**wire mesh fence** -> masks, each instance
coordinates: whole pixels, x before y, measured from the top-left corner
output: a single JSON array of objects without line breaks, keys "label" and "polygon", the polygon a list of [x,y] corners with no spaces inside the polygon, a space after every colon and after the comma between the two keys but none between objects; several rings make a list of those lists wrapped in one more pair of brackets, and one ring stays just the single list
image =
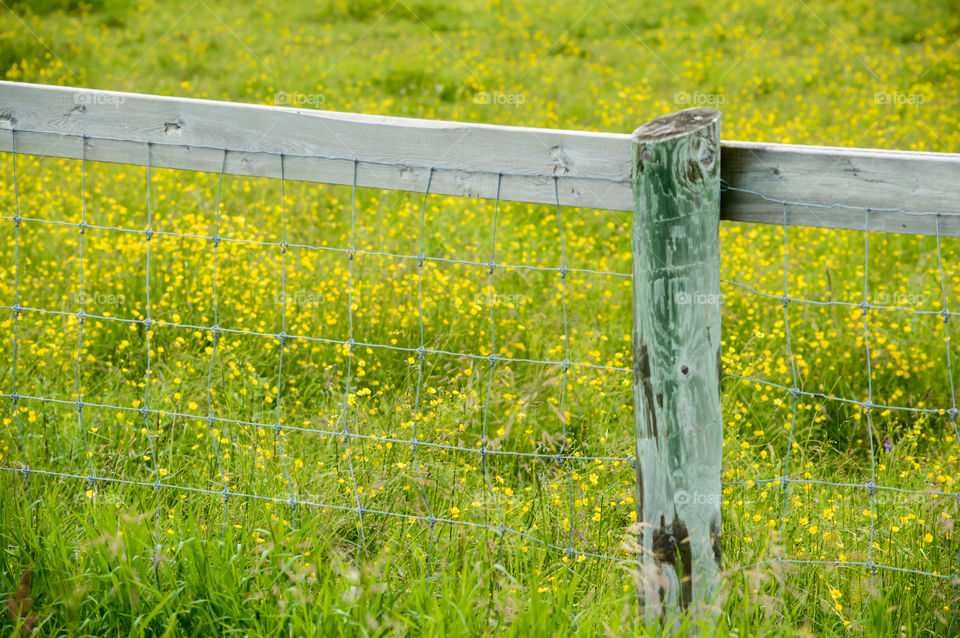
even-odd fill
[{"label": "wire mesh fence", "polygon": [[[160,550],[188,532],[211,539],[235,531],[263,542],[263,520],[290,526],[317,524],[356,551],[383,542],[390,527],[429,567],[467,539],[498,558],[539,549],[568,566],[635,562],[635,549],[624,543],[636,518],[632,405],[630,213],[563,208],[558,191],[563,175],[546,175],[559,195],[551,207],[431,195],[435,167],[407,167],[422,174],[423,191],[411,195],[358,187],[356,159],[351,186],[306,185],[283,178],[292,157],[274,153],[280,180],[228,176],[223,169],[234,149],[222,149],[221,171],[212,175],[150,167],[156,143],[145,143],[146,168],[17,154],[15,130],[7,177],[0,186],[0,289],[3,428],[5,490],[34,503],[49,485],[70,485],[78,507],[129,507],[134,489],[140,506],[155,502],[155,533]],[[864,232],[790,228],[787,216],[808,203],[778,200],[784,211],[783,227],[723,224],[724,563],[728,587],[743,587],[749,595],[833,600],[844,623],[860,623],[871,600],[893,587],[907,588],[955,627],[960,549],[952,530],[958,512],[957,347],[951,338],[960,283],[957,239],[890,236],[869,231],[872,208],[862,208]],[[193,509],[192,530],[177,527],[185,508]],[[692,294],[683,303],[721,303]],[[83,149],[96,138],[75,136]],[[609,578],[631,580],[627,569]],[[769,200],[763,193],[725,187]]]},{"label": "wire mesh fence", "polygon": [[[567,431],[569,386],[617,376],[625,406],[630,369],[571,357],[566,310],[568,280],[596,277],[629,282],[629,274],[570,267],[565,260],[560,206],[545,212],[559,240],[559,263],[498,263],[496,225],[501,211],[495,201],[491,227],[476,238],[488,242],[488,261],[445,256],[440,232],[428,253],[428,207],[433,169],[425,169],[421,202],[397,201],[406,225],[403,240],[391,242],[393,231],[384,233],[385,249],[374,249],[369,235],[362,245],[357,232],[376,232],[369,222],[360,228],[357,184],[330,197],[347,197],[337,240],[316,246],[288,220],[288,182],[237,179],[239,190],[249,192],[253,180],[264,190],[251,206],[251,221],[223,216],[224,173],[215,176],[207,219],[188,215],[154,191],[200,177],[169,174],[159,179],[147,161],[140,226],[92,214],[87,160],[80,159],[78,210],[61,210],[62,217],[23,210],[22,176],[11,170],[13,214],[4,217],[12,231],[11,317],[9,406],[21,459],[7,471],[21,474],[25,491],[37,476],[69,477],[86,483],[87,497],[96,502],[101,487],[112,484],[213,496],[222,502],[222,527],[230,525],[229,502],[250,498],[278,505],[291,525],[304,507],[334,510],[353,517],[347,536],[362,546],[372,518],[394,519],[426,529],[428,562],[438,524],[469,526],[502,538],[513,535],[525,546],[540,544],[560,552],[566,561],[590,558],[630,559],[617,551],[619,525],[586,536],[574,520],[600,521],[573,482],[598,485],[597,471],[630,476],[629,448],[599,454]],[[532,314],[529,280],[551,294],[551,329],[538,344],[498,344],[497,314],[511,315],[499,325],[525,331],[519,316]],[[69,264],[49,291],[28,265],[27,247],[46,250],[69,244]],[[543,473],[560,503],[541,521],[517,496]],[[84,447],[53,463],[35,461],[51,435],[48,417]],[[481,476],[483,491],[442,492],[445,466]],[[440,302],[448,281],[470,267],[476,274],[450,307]],[[25,372],[50,364],[72,376],[70,387],[49,385],[50,377]],[[120,261],[122,283],[83,273]],[[625,503],[618,516],[629,517],[632,482],[609,482]],[[137,449],[121,462],[112,448],[138,433]],[[401,302],[392,324],[381,328],[382,301]],[[48,347],[51,332],[75,335],[72,349]],[[515,446],[506,430],[520,428],[526,419],[537,420]],[[496,276],[512,279],[513,292],[497,292]],[[258,238],[241,236],[259,223],[271,228]],[[197,276],[201,293],[173,282]],[[91,264],[91,234],[99,239],[97,267]],[[195,443],[181,450],[178,438],[197,431]],[[206,465],[206,477],[177,470]],[[511,394],[526,385],[539,389],[522,398]],[[131,248],[105,250],[118,236]],[[459,327],[443,330],[451,310]],[[43,411],[43,432],[32,425]],[[276,154],[282,176],[287,158]],[[260,404],[242,400],[256,391]],[[236,457],[255,455],[251,466]],[[453,398],[457,407],[436,408]],[[25,160],[12,153],[11,166]]]},{"label": "wire mesh fence", "polygon": [[[951,238],[885,235],[871,230],[871,214],[891,210],[880,207],[817,206],[801,201],[775,200],[783,206],[783,226],[766,242],[781,241],[780,250],[762,252],[760,281],[741,270],[739,281],[724,280],[725,320],[740,316],[752,321],[747,337],[757,344],[741,357],[738,344],[725,344],[725,396],[736,403],[731,424],[743,423],[740,456],[751,460],[747,466],[725,468],[724,493],[737,499],[757,525],[742,525],[767,540],[763,547],[750,547],[750,536],[735,538],[739,551],[737,570],[815,566],[821,578],[793,583],[783,576],[782,585],[793,597],[810,598],[803,585],[823,592],[851,628],[863,620],[872,597],[885,602],[894,590],[909,596],[912,589],[925,613],[940,620],[951,634],[956,626],[959,545],[953,534],[958,494],[955,483],[958,443],[956,391],[958,349],[951,338],[960,273],[957,268],[957,242]],[[800,207],[827,215],[836,210],[855,211],[863,221],[863,233],[799,229],[788,226],[788,216]],[[948,213],[896,211],[935,218],[937,230]],[[752,412],[768,401],[775,408],[762,420]],[[773,201],[763,193],[724,185],[726,189]],[[897,607],[879,603],[874,612],[897,615]],[[842,588],[838,583],[859,582],[858,588]],[[777,533],[763,536],[763,525]]]}]

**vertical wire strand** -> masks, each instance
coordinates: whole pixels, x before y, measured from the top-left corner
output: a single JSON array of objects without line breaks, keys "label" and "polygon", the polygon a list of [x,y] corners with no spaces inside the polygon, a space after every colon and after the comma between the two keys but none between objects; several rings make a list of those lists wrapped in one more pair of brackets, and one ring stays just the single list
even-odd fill
[{"label": "vertical wire strand", "polygon": [[208,371],[206,390],[207,400],[207,423],[216,459],[219,477],[223,484],[222,496],[224,510],[222,528],[222,535],[225,540],[228,526],[229,500],[231,494],[228,477],[224,470],[219,449],[219,437],[215,424],[214,407],[212,387],[212,379],[215,362],[218,352],[220,332],[219,321],[219,305],[217,281],[218,277],[218,250],[220,239],[220,213],[222,198],[222,186],[228,154],[228,150],[224,148],[218,179],[216,202],[215,207],[214,234],[211,238],[212,252],[212,289],[214,321],[211,330],[212,343]]},{"label": "vertical wire strand", "polygon": [[[495,304],[495,292],[494,273],[496,266],[496,241],[497,221],[499,213],[502,179],[502,173],[498,175],[495,208],[494,212],[490,262],[488,266],[489,272],[489,301],[491,336],[491,346],[487,385],[482,422],[481,443],[481,457],[485,480],[489,492],[493,500],[497,517],[499,523],[498,562],[502,562],[502,555],[503,539],[506,528],[498,498],[493,486],[489,470],[487,442],[488,421],[489,411],[492,395],[492,389],[495,377],[496,353]],[[486,519],[487,508],[484,510]]]},{"label": "vertical wire strand", "polygon": [[560,287],[564,335],[563,340],[564,350],[564,358],[562,366],[559,408],[562,436],[561,450],[558,456],[558,464],[566,476],[567,480],[569,503],[568,538],[568,545],[565,551],[565,557],[568,567],[568,579],[572,571],[572,562],[575,551],[573,546],[575,507],[571,471],[566,467],[568,438],[565,404],[568,371],[570,366],[569,351],[569,331],[566,292],[566,276],[569,271],[566,265],[564,240],[559,193],[558,176],[554,175],[553,179],[559,243],[561,257],[560,278]]},{"label": "vertical wire strand", "polygon": [[[944,339],[946,354],[947,373],[951,396],[951,407],[948,412],[955,439],[960,445],[960,432],[958,432],[957,421],[958,414],[956,385],[953,376],[953,370],[951,352],[951,342],[949,322],[950,318],[949,301],[946,286],[946,278],[944,274],[941,240],[941,215],[939,212],[936,216],[936,235],[938,270],[940,282],[943,307],[940,313],[943,319]],[[948,635],[954,635],[960,602],[960,581],[958,581],[958,571],[960,571],[960,549],[954,564],[951,581],[954,594],[954,603]]]},{"label": "vertical wire strand", "polygon": [[78,254],[79,264],[79,300],[80,310],[79,314],[75,315],[78,323],[78,335],[75,364],[75,376],[74,374],[77,415],[77,423],[81,433],[84,446],[85,460],[89,471],[88,484],[88,489],[92,491],[96,485],[97,474],[94,466],[83,416],[83,402],[80,369],[83,341],[85,316],[84,307],[84,263],[86,220],[85,175],[85,159],[86,137],[81,135],[81,221],[79,227],[79,250]]},{"label": "vertical wire strand", "polygon": [[[791,367],[792,385],[790,392],[792,397],[791,423],[788,438],[787,451],[785,457],[782,483],[783,507],[779,537],[782,544],[786,525],[789,501],[789,461],[794,439],[794,433],[799,400],[799,377],[797,373],[796,360],[792,347],[792,341],[790,328],[788,307],[790,299],[789,292],[789,241],[787,217],[788,213],[787,206],[783,203],[783,234],[784,238],[783,247],[783,286],[782,309],[784,324],[784,332]],[[784,605],[783,595],[786,583],[781,581],[779,592],[780,604]],[[779,564],[780,557],[778,554],[777,559]]]},{"label": "vertical wire strand", "polygon": [[943,268],[943,261],[941,244],[940,213],[936,217],[936,232],[938,268],[943,305],[940,315],[943,317],[944,337],[946,352],[947,373],[951,396],[951,407],[949,411],[953,431],[959,445],[960,443],[960,433],[957,426],[957,419],[958,415],[956,386],[953,376],[952,358],[950,349],[952,344],[949,328],[949,322],[951,314],[949,307],[949,299],[946,289],[946,281]]},{"label": "vertical wire strand", "polygon": [[849,626],[845,635],[849,634],[853,627],[864,615],[872,599],[872,593],[876,587],[877,569],[873,559],[873,548],[875,540],[875,523],[877,516],[875,506],[876,467],[874,437],[871,414],[873,408],[872,357],[869,331],[868,314],[872,307],[869,297],[870,229],[870,216],[871,210],[868,206],[865,210],[864,244],[865,248],[863,298],[861,315],[863,327],[867,369],[867,384],[868,394],[866,404],[862,406],[862,413],[866,420],[868,437],[870,445],[871,476],[867,486],[868,492],[870,519],[870,531],[866,565],[871,571],[871,590],[868,594],[855,621]]},{"label": "vertical wire strand", "polygon": [[427,508],[429,519],[429,543],[427,561],[427,573],[432,571],[433,550],[434,546],[436,517],[421,475],[417,452],[418,447],[417,432],[418,427],[425,352],[425,338],[423,296],[423,275],[425,240],[425,212],[430,193],[434,172],[432,166],[429,170],[420,213],[419,254],[417,261],[418,296],[419,341],[417,363],[417,379],[413,412],[412,435],[410,442],[412,460],[416,477]]},{"label": "vertical wire strand", "polygon": [[32,520],[33,516],[32,499],[30,488],[30,469],[22,423],[20,417],[19,398],[17,388],[18,346],[21,308],[20,303],[20,274],[19,270],[20,226],[22,221],[19,196],[19,182],[17,172],[16,130],[11,130],[11,155],[14,192],[14,294],[13,317],[14,322],[12,352],[12,386],[11,403],[24,465],[22,471],[24,479],[28,508]]},{"label": "vertical wire strand", "polygon": [[353,363],[353,354],[355,345],[353,319],[353,266],[355,255],[355,221],[357,196],[358,160],[353,160],[350,245],[348,256],[348,327],[349,331],[347,360],[347,369],[341,414],[342,429],[340,433],[352,486],[357,507],[356,511],[358,515],[359,548],[365,552],[364,509],[358,488],[352,460],[348,422],[349,401]]},{"label": "vertical wire strand", "polygon": [[290,475],[282,441],[283,435],[281,431],[282,401],[283,366],[287,323],[286,303],[287,299],[286,291],[287,273],[286,263],[287,241],[287,227],[285,197],[285,166],[284,155],[280,154],[282,239],[281,250],[281,299],[282,317],[281,332],[277,337],[279,344],[279,357],[276,402],[275,440],[277,445],[284,477],[290,492],[291,523],[295,528],[297,501],[295,487]]},{"label": "vertical wire strand", "polygon": [[155,554],[153,558],[155,583],[159,589],[159,559],[162,547],[160,530],[161,506],[161,496],[160,491],[161,481],[150,423],[149,395],[150,391],[152,363],[151,350],[151,333],[152,329],[150,287],[152,223],[152,145],[148,141],[145,146],[146,154],[147,225],[145,235],[145,315],[144,326],[146,365],[145,370],[143,404],[141,410],[149,442],[154,474],[154,488],[156,500],[156,506],[154,532]]},{"label": "vertical wire strand", "polygon": [[[85,461],[89,471],[88,480],[88,488],[91,494],[96,486],[97,475],[89,445],[83,414],[83,401],[80,372],[85,319],[84,304],[84,262],[86,219],[85,182],[85,158],[86,140],[85,136],[81,136],[81,221],[78,228],[79,232],[79,294],[77,298],[80,306],[80,312],[75,316],[78,325],[76,354],[74,375],[77,415],[77,425],[81,432],[84,447]],[[90,515],[91,525],[94,521],[92,511]]]}]

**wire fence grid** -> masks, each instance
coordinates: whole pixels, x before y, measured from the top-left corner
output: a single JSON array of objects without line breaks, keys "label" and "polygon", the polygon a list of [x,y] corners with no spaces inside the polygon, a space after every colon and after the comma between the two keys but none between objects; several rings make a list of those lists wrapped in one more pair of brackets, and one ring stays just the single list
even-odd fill
[{"label": "wire fence grid", "polygon": [[[783,492],[783,510],[780,516],[779,537],[784,537],[790,511],[789,491],[792,485],[817,486],[854,490],[867,494],[869,527],[865,558],[861,560],[808,560],[777,556],[737,566],[736,572],[778,564],[815,565],[863,568],[870,574],[871,588],[855,620],[862,618],[871,597],[883,593],[877,587],[877,571],[906,573],[945,581],[952,586],[954,598],[949,633],[953,633],[957,621],[960,551],[947,572],[904,567],[875,561],[878,512],[877,495],[883,493],[921,497],[942,497],[958,500],[960,492],[934,489],[907,489],[878,482],[878,442],[873,423],[875,413],[889,411],[901,414],[946,415],[956,443],[960,444],[960,432],[957,427],[958,410],[953,358],[951,352],[950,320],[960,314],[951,310],[947,277],[945,273],[940,225],[942,217],[957,217],[956,213],[906,211],[896,208],[846,206],[842,204],[826,205],[772,198],[758,191],[730,186],[724,182],[722,188],[781,204],[783,209],[783,294],[762,291],[740,282],[723,281],[725,285],[778,302],[781,306],[791,385],[725,372],[726,377],[777,390],[788,395],[789,413],[788,440],[782,475],[738,481],[724,481],[723,486],[774,485]],[[863,284],[861,301],[825,300],[809,299],[791,295],[789,234],[788,215],[792,207],[854,210],[863,213]],[[876,311],[894,311],[920,316],[940,317],[942,326],[943,364],[946,370],[949,404],[937,407],[922,407],[889,404],[875,401],[874,374],[869,316]],[[870,284],[871,260],[870,240],[877,232],[871,230],[871,213],[890,212],[933,217],[936,221],[936,245],[935,260],[942,306],[935,310],[925,310],[908,305],[873,303]],[[791,304],[804,304],[820,308],[835,307],[858,311],[862,325],[866,372],[866,397],[859,399],[803,390],[791,337],[789,309]],[[861,421],[866,424],[866,437],[869,442],[869,479],[856,483],[806,478],[791,475],[791,453],[795,448],[794,439],[797,429],[799,404],[803,397],[846,405],[859,411]],[[890,444],[889,437],[883,441],[885,450]]]},{"label": "wire fence grid", "polygon": [[[9,389],[0,387],[0,398],[9,401],[21,454],[2,463],[3,473],[21,476],[29,500],[32,476],[46,476],[87,482],[91,491],[98,485],[136,486],[157,492],[157,528],[160,532],[160,490],[207,495],[224,501],[223,529],[228,528],[227,505],[236,498],[288,506],[293,524],[301,507],[328,509],[355,517],[361,545],[375,516],[415,521],[429,531],[428,565],[433,559],[437,525],[462,526],[489,533],[500,542],[511,536],[558,553],[565,561],[585,558],[631,564],[636,558],[621,549],[601,546],[577,547],[574,463],[593,462],[633,468],[634,455],[593,455],[570,451],[565,405],[570,370],[596,370],[630,384],[632,368],[573,360],[569,348],[569,273],[631,280],[632,273],[568,266],[558,186],[564,175],[539,175],[554,182],[554,208],[560,260],[555,266],[498,263],[497,234],[501,203],[499,190],[493,208],[489,262],[426,255],[426,212],[434,173],[443,168],[406,167],[424,172],[417,254],[364,250],[357,245],[357,171],[363,160],[344,160],[353,162],[348,242],[338,247],[288,242],[286,154],[274,153],[279,169],[281,241],[264,241],[221,235],[221,198],[228,155],[252,151],[225,148],[217,181],[212,235],[155,229],[152,212],[156,201],[151,192],[151,150],[157,143],[143,143],[146,158],[146,227],[93,225],[87,218],[87,142],[98,138],[76,135],[81,146],[81,213],[79,222],[22,215],[14,129],[9,178],[13,191],[13,211],[0,211],[0,221],[13,227],[13,302],[0,308],[13,319]],[[787,383],[724,369],[724,388],[736,383],[779,394],[789,415],[783,471],[771,476],[722,481],[723,492],[766,485],[778,488],[783,502],[777,519],[780,539],[786,537],[793,492],[814,486],[854,491],[867,497],[869,528],[865,555],[857,558],[819,559],[776,554],[751,561],[725,553],[727,576],[765,566],[799,564],[864,568],[875,588],[878,572],[902,572],[944,581],[954,589],[952,628],[957,616],[959,552],[949,572],[899,566],[875,559],[879,497],[883,494],[960,499],[960,491],[904,488],[880,482],[877,466],[883,463],[873,422],[878,412],[946,417],[959,444],[960,436],[949,323],[960,314],[948,286],[938,231],[935,260],[943,306],[936,309],[918,309],[905,304],[874,304],[869,279],[871,268],[871,213],[892,211],[935,217],[937,224],[951,213],[820,205],[771,198],[759,192],[722,184],[723,188],[783,205],[783,292],[778,294],[747,283],[722,279],[724,289],[780,304],[788,370]],[[347,261],[347,339],[336,339],[290,332],[286,303],[282,303],[279,333],[220,324],[223,293],[217,286],[218,259],[224,245],[243,245],[280,252],[280,299],[287,299],[290,249],[337,255]],[[91,230],[140,236],[145,246],[145,316],[137,318],[87,312],[82,294],[78,312],[26,305],[21,296],[21,234],[26,224],[74,228],[77,235],[80,291],[84,289],[85,234]],[[424,475],[425,452],[459,453],[477,459],[492,510],[483,522],[448,516],[432,502],[425,480],[417,480],[423,510],[402,512],[370,506],[358,483],[351,445],[358,441],[406,448],[416,476]],[[791,294],[788,212],[795,207],[859,210],[864,216],[864,253],[862,301],[809,299]],[[941,318],[949,403],[931,407],[876,400],[869,316],[882,311]],[[866,358],[866,395],[858,398],[805,389],[792,336],[790,309],[799,306],[860,312]],[[559,442],[552,452],[512,450],[490,445],[492,391],[496,368],[511,365],[539,366],[559,376]],[[498,354],[495,272],[508,270],[547,273],[557,278],[563,328],[562,359],[505,357]],[[424,330],[424,266],[429,263],[454,264],[488,271],[489,350],[470,352],[431,347]],[[869,442],[869,474],[864,482],[835,481],[800,475],[791,463],[803,400],[832,404],[860,412],[858,423]],[[416,265],[415,345],[407,346],[354,338],[356,257],[378,257]],[[477,447],[432,441],[421,433],[425,367],[432,356],[468,360],[487,373]],[[155,238],[207,241],[210,248],[213,323],[208,326],[151,317],[151,259],[156,257]],[[359,374],[354,352],[361,348],[404,354],[414,360],[412,426],[409,438],[360,432],[350,398]],[[234,335],[275,342],[278,360],[274,409],[270,420],[227,418],[216,413],[215,363],[221,341]],[[85,399],[81,379],[85,323],[94,320],[143,331],[145,350],[142,400],[131,407]],[[504,493],[496,487],[490,459],[505,457],[539,462],[559,472],[565,484],[566,540],[543,538],[536,531],[508,524],[500,505]],[[298,343],[330,346],[346,360],[338,412],[328,427],[308,427],[284,422],[285,352]],[[210,345],[205,387],[207,410],[170,410],[152,403],[150,388],[157,383],[156,362],[151,356],[151,333],[162,328],[205,334]],[[21,344],[25,316],[42,315],[72,320],[77,330],[73,396],[43,396],[24,391]],[[241,426],[272,431],[287,493],[285,497],[234,490],[226,476],[221,427]],[[318,435],[341,444],[349,478],[350,503],[321,502],[305,496],[291,477],[289,452],[284,449],[285,432]],[[31,463],[24,440],[32,426],[20,417],[26,402],[74,408],[86,462],[86,472],[60,472]],[[146,433],[150,481],[112,475],[96,466],[85,411],[110,410],[141,419]],[[164,477],[155,445],[158,419],[178,419],[205,424],[221,488],[179,485]],[[632,435],[632,420],[623,419],[623,428]]]},{"label": "wire fence grid", "polygon": [[[145,143],[147,180],[147,228],[128,228],[91,224],[86,221],[86,187],[84,178],[81,221],[75,222],[20,216],[18,180],[15,169],[17,153],[15,143],[12,155],[15,214],[0,217],[14,225],[14,304],[0,308],[11,312],[14,320],[12,358],[12,392],[0,392],[0,397],[11,400],[21,449],[26,451],[18,406],[26,400],[75,407],[89,471],[87,475],[56,472],[31,467],[25,453],[20,468],[3,467],[5,471],[22,473],[28,490],[32,473],[85,480],[92,486],[98,482],[219,495],[225,503],[234,498],[258,499],[289,505],[294,512],[299,505],[356,513],[361,541],[366,517],[377,515],[418,521],[427,524],[432,532],[437,523],[478,527],[499,535],[510,534],[564,553],[567,558],[578,556],[629,562],[631,558],[572,548],[573,525],[568,547],[548,542],[504,523],[487,465],[488,456],[512,456],[551,462],[565,474],[569,489],[571,522],[573,518],[573,491],[565,464],[570,461],[603,461],[632,464],[633,456],[593,456],[567,453],[563,390],[569,368],[584,368],[629,374],[631,369],[569,360],[546,360],[500,356],[496,354],[493,275],[496,270],[530,270],[555,273],[563,283],[568,272],[629,278],[631,274],[568,268],[563,262],[557,268],[496,263],[496,236],[494,231],[489,262],[483,263],[423,255],[424,217],[434,171],[443,169],[427,168],[420,218],[420,254],[410,255],[356,249],[354,242],[358,166],[364,161],[354,160],[349,244],[346,248],[287,243],[286,238],[286,211],[282,211],[283,241],[265,242],[220,235],[220,200],[227,157],[231,153],[247,153],[239,149],[225,149],[218,179],[214,235],[202,235],[153,230],[152,216],[150,148],[158,143]],[[234,491],[225,478],[218,434],[214,431],[218,424],[274,429],[280,442],[280,431],[293,431],[338,438],[345,447],[354,439],[408,446],[414,466],[419,472],[418,449],[431,448],[474,454],[480,458],[499,524],[487,525],[436,515],[421,482],[421,490],[427,514],[386,511],[364,506],[353,468],[352,453],[345,454],[355,507],[318,502],[299,497],[293,488],[282,447],[279,452],[286,483],[291,487],[288,499]],[[418,440],[416,426],[425,358],[434,355],[468,359],[487,365],[491,379],[497,364],[531,364],[560,370],[562,382],[560,397],[561,445],[558,452],[549,454],[487,448],[487,427],[491,388],[489,381],[483,410],[481,444],[475,448]],[[282,329],[278,334],[218,325],[217,252],[222,242],[279,248],[283,256],[290,247],[345,255],[348,262],[348,339],[341,340],[286,333],[286,304],[282,304]],[[82,294],[80,312],[74,313],[48,308],[36,308],[20,304],[19,266],[20,228],[23,223],[49,224],[75,228],[80,238],[79,261],[83,270],[84,236],[89,229],[141,235],[146,244],[146,315],[142,320],[84,312]],[[426,347],[423,326],[423,266],[430,261],[482,267],[490,272],[491,347],[489,353],[457,352]],[[415,261],[418,275],[418,312],[420,343],[417,348],[354,340],[353,327],[353,263],[357,255]],[[407,439],[350,432],[348,399],[354,374],[353,353],[356,348],[372,348],[415,355],[417,372],[412,438]],[[212,246],[214,324],[206,326],[151,319],[149,308],[151,238],[160,236],[206,240]],[[213,413],[213,371],[218,342],[226,333],[275,340],[280,346],[275,421],[263,422],[226,418]],[[143,404],[133,407],[84,400],[80,385],[80,367],[84,322],[90,319],[142,326],[147,339]],[[337,429],[308,428],[281,423],[284,345],[295,340],[343,347],[347,353],[345,385]],[[21,318],[25,312],[75,318],[79,327],[74,398],[35,396],[17,391],[17,346]],[[212,345],[206,388],[208,414],[164,410],[150,405],[151,362],[149,336],[152,329],[162,327],[209,333]],[[95,470],[83,420],[84,409],[101,409],[140,414],[151,443],[149,455],[154,480],[149,482],[104,476]],[[152,443],[151,418],[156,416],[206,422],[220,478],[224,478],[222,490],[175,485],[163,480]],[[280,299],[286,299],[287,262],[282,258]],[[283,201],[285,154],[266,153],[277,157],[281,176],[281,206]],[[557,221],[562,249],[559,196],[556,185],[563,176],[550,176],[555,184]],[[98,139],[80,135],[82,168],[85,177],[87,140]]]}]

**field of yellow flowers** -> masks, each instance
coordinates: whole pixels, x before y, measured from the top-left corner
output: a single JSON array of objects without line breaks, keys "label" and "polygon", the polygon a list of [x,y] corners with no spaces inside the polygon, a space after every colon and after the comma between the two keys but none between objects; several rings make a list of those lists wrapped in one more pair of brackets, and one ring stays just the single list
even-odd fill
[{"label": "field of yellow flowers", "polygon": [[[653,631],[638,613],[630,540],[635,519],[631,371],[631,214],[194,173],[3,153],[0,160],[0,586],[3,633],[51,635],[635,635]],[[609,0],[506,3],[496,0],[223,1],[33,0],[0,8],[0,78],[8,80],[461,121],[627,132],[656,116],[693,105],[722,109],[724,139],[953,152],[960,150],[960,13],[951,1],[771,2],[764,0],[677,1],[651,5]],[[683,628],[704,635],[949,635],[956,634],[960,455],[956,410],[960,376],[960,327],[951,313],[960,309],[960,240],[724,223],[721,227],[724,340],[723,582],[717,619]],[[860,302],[897,309],[862,311]]]}]

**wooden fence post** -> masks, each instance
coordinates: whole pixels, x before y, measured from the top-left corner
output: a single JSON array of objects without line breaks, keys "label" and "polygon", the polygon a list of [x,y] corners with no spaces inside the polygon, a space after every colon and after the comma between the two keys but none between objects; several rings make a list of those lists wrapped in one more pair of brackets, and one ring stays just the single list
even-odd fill
[{"label": "wooden fence post", "polygon": [[720,112],[710,108],[692,108],[661,117],[638,128],[633,135],[632,183],[635,208],[632,244],[634,269],[634,382],[637,490],[641,576],[640,595],[648,616],[664,623],[674,610],[711,606],[720,574],[720,502],[722,426],[720,395],[720,319],[719,230],[720,196]]}]

